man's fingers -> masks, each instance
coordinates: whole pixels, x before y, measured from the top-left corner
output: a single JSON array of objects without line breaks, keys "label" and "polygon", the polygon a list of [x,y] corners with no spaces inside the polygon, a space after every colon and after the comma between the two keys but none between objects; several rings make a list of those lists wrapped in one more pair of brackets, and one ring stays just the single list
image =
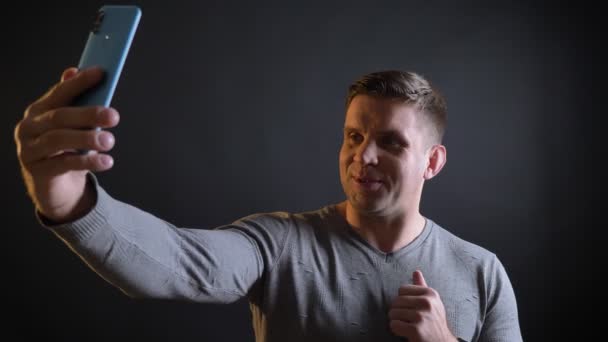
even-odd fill
[{"label": "man's fingers", "polygon": [[88,170],[95,172],[104,171],[110,169],[113,165],[114,161],[111,155],[95,153],[84,154],[68,153],[63,153],[63,154],[47,159],[38,161],[31,165],[32,171],[52,177],[58,175],[63,174],[69,171]]},{"label": "man's fingers", "polygon": [[[102,79],[104,74],[101,68],[93,67],[81,71],[76,75],[61,82],[52,87],[43,97],[29,106],[25,113],[25,117],[35,116],[39,115],[51,109],[67,106],[80,94],[99,83]],[[71,75],[72,71],[67,71],[63,74]]]},{"label": "man's fingers", "polygon": [[428,295],[430,292],[428,287],[424,287],[419,285],[402,285],[398,290],[398,295],[401,296],[417,296]]},{"label": "man's fingers", "polygon": [[391,304],[391,308],[396,308],[415,309],[426,310],[430,309],[431,304],[429,298],[422,296],[398,296],[393,300]]},{"label": "man's fingers", "polygon": [[416,323],[422,321],[423,317],[421,312],[417,310],[411,309],[399,308],[389,310],[389,320],[397,320],[410,323]]},{"label": "man's fingers", "polygon": [[415,330],[415,325],[405,322],[398,320],[391,320],[389,324],[390,328],[390,329],[394,334],[398,336],[405,337],[415,336],[416,331]]},{"label": "man's fingers", "polygon": [[41,101],[42,102],[41,107],[47,109],[46,110],[69,105],[73,100],[73,99],[79,95],[87,89],[92,87],[101,81],[103,74],[102,68],[94,67],[92,68],[84,69],[74,76],[60,83],[49,92]]},{"label": "man's fingers", "polygon": [[428,287],[426,282],[422,273],[423,272],[419,270],[415,270],[417,271],[413,272],[413,284],[416,285],[421,286]]},{"label": "man's fingers", "polygon": [[64,107],[48,111],[41,115],[25,119],[20,124],[18,138],[22,140],[36,137],[48,131],[55,129],[64,129],[68,128],[77,129],[97,127],[108,128],[116,126],[119,121],[119,113],[114,109],[97,106],[91,107]]},{"label": "man's fingers", "polygon": [[115,142],[114,137],[110,132],[93,130],[81,130],[60,129],[47,132],[40,136],[26,143],[26,146],[22,147],[20,157],[21,161],[25,164],[48,158],[60,154],[65,151],[82,150],[93,150],[108,151],[113,147]]},{"label": "man's fingers", "polygon": [[67,69],[62,73],[61,80],[62,82],[67,80],[75,76],[78,72],[78,68],[72,67],[71,67]]}]

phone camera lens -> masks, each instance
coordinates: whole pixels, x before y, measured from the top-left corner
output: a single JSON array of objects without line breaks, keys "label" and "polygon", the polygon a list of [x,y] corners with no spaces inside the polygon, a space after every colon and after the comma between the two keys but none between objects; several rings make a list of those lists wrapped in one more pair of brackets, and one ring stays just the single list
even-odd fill
[{"label": "phone camera lens", "polygon": [[92,31],[93,33],[97,33],[102,22],[105,14],[104,11],[99,11],[97,14],[97,15],[94,22]]}]

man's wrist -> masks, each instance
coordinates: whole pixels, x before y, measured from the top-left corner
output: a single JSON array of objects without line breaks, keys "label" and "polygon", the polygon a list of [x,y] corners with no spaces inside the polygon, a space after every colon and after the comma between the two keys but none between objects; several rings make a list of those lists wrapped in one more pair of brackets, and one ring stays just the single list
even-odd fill
[{"label": "man's wrist", "polygon": [[50,215],[40,210],[37,210],[43,223],[50,226],[64,224],[73,222],[87,215],[95,207],[97,200],[97,194],[94,188],[94,185],[88,177],[87,178],[83,192],[75,206],[66,215]]}]

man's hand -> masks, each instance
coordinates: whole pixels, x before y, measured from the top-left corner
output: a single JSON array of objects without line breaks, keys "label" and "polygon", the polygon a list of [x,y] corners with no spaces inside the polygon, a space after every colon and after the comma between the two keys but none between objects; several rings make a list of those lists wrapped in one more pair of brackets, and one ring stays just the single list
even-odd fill
[{"label": "man's hand", "polygon": [[[103,76],[103,70],[92,68],[80,72],[75,68],[70,68],[64,71],[60,81],[43,96],[28,107],[25,112],[24,117],[16,126],[14,134],[17,147],[17,153],[26,187],[29,194],[40,213],[55,222],[63,222],[72,220],[87,212],[93,205],[92,196],[86,186],[86,171],[103,171],[112,167],[113,161],[109,155],[94,151],[109,151],[114,146],[114,138],[112,134],[104,130],[82,129],[95,127],[108,128],[118,125],[119,115],[114,109],[97,106],[87,107],[68,107],[74,98],[100,81]],[[79,154],[77,150],[92,150],[87,154]]]},{"label": "man's hand", "polygon": [[450,331],[447,325],[445,309],[438,293],[433,289],[428,287],[421,271],[415,271],[413,274],[413,285],[405,285],[400,287],[398,296],[393,302],[389,311],[390,329],[395,335],[407,338],[409,342],[457,342],[457,340]]}]

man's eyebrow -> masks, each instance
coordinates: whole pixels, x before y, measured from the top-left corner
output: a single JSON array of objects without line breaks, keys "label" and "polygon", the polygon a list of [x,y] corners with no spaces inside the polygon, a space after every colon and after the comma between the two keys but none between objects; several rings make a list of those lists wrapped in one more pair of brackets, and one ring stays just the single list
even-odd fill
[{"label": "man's eyebrow", "polygon": [[[396,130],[389,129],[389,130],[378,131],[377,135],[384,136],[393,135],[401,138],[406,139],[405,137],[400,131]],[[358,131],[358,129],[354,127],[350,126],[346,126],[342,129],[346,132]]]},{"label": "man's eyebrow", "polygon": [[396,136],[405,140],[407,140],[405,136],[401,132],[397,130],[389,129],[390,130],[385,130],[378,132],[378,135],[387,136],[391,135],[392,136]]},{"label": "man's eyebrow", "polygon": [[402,141],[403,144],[409,145],[410,141],[407,136],[406,136],[401,132],[397,130],[384,130],[386,131],[381,131],[377,134],[380,136],[385,136],[395,137]]},{"label": "man's eyebrow", "polygon": [[390,130],[386,130],[380,131],[377,133],[380,135],[391,135],[404,136],[398,130],[388,129]]}]

